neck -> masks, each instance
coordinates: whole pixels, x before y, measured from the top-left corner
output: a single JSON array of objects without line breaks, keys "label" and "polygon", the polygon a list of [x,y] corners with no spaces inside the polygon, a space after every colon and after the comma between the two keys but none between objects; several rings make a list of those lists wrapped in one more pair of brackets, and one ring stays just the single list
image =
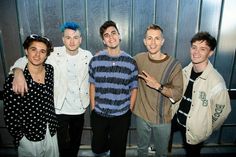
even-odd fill
[{"label": "neck", "polygon": [[107,50],[109,55],[112,56],[118,56],[120,53],[121,52],[119,48],[114,49],[108,48]]},{"label": "neck", "polygon": [[155,60],[161,60],[165,58],[166,56],[166,55],[160,52],[153,54],[151,54],[150,52],[148,53],[150,57],[151,58]]},{"label": "neck", "polygon": [[28,68],[30,72],[30,73],[35,74],[39,74],[43,72],[44,70],[44,66],[43,65],[37,66],[32,65],[28,64]]},{"label": "neck", "polygon": [[43,65],[37,66],[28,65],[28,68],[32,78],[35,82],[44,84],[45,82],[45,67]]},{"label": "neck", "polygon": [[67,54],[71,55],[72,56],[77,55],[79,51],[78,50],[78,49],[74,51],[66,50]]},{"label": "neck", "polygon": [[193,69],[196,73],[201,72],[203,72],[206,68],[208,64],[208,62],[204,63],[206,64],[194,64],[193,62]]}]

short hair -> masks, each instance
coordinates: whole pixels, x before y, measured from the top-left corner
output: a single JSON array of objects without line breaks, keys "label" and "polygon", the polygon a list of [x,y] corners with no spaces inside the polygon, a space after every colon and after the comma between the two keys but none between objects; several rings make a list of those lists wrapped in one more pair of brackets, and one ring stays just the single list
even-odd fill
[{"label": "short hair", "polygon": [[62,33],[63,31],[64,33],[65,29],[71,29],[75,31],[78,30],[80,32],[81,32],[81,28],[79,24],[75,22],[66,22],[62,25],[61,26],[60,28]]},{"label": "short hair", "polygon": [[45,44],[47,48],[47,55],[48,57],[53,50],[52,42],[46,37],[43,37],[36,34],[32,34],[28,36],[25,40],[23,44],[24,49],[28,49],[34,41],[41,42]]},{"label": "short hair", "polygon": [[146,29],[145,34],[146,37],[147,31],[152,29],[153,30],[160,30],[163,35],[163,30],[160,26],[155,24],[153,24],[149,25]]},{"label": "short hair", "polygon": [[112,26],[113,27],[117,30],[118,34],[119,32],[119,31],[116,25],[116,23],[110,20],[108,21],[106,21],[100,28],[100,35],[103,40],[103,35],[107,28]]},{"label": "short hair", "polygon": [[194,42],[199,41],[206,41],[206,44],[211,48],[209,49],[213,51],[217,45],[217,41],[216,41],[215,37],[214,37],[207,32],[200,32],[196,33],[192,38],[191,41],[191,46]]}]

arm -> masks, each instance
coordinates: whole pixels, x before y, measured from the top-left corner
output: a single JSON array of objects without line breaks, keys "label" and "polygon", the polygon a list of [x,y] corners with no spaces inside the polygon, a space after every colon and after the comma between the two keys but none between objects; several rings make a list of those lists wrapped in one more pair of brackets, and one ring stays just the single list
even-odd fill
[{"label": "arm", "polygon": [[28,61],[29,60],[25,57],[21,57],[23,58],[18,59],[10,69],[10,73],[14,73],[14,78],[12,83],[12,87],[13,91],[17,94],[21,94],[23,96],[25,92],[28,92],[28,89],[27,84],[25,80],[25,78],[23,74],[23,70],[26,65]]},{"label": "arm", "polygon": [[137,93],[137,88],[135,88],[131,90],[131,94],[130,103],[130,110],[133,111],[135,104]]},{"label": "arm", "polygon": [[214,131],[215,130],[221,127],[221,126],[224,122],[228,116],[231,111],[230,99],[228,93],[227,89],[221,91],[220,92],[212,97],[211,100],[212,121],[212,126]]},{"label": "arm", "polygon": [[11,78],[8,78],[4,86],[4,90],[3,95],[4,95],[3,99],[4,107],[4,118],[6,126],[7,127],[9,132],[16,140],[16,142],[20,140],[22,138],[23,134],[22,129],[22,125],[20,121],[21,113],[21,108],[20,110],[21,103],[20,105],[21,99],[20,101],[21,97],[20,96],[15,94],[11,89],[11,84],[13,77],[12,75]]},{"label": "arm", "polygon": [[94,110],[95,106],[95,85],[92,83],[90,83],[89,94],[90,92],[90,99],[91,111]]},{"label": "arm", "polygon": [[[174,102],[180,99],[181,98],[183,82],[182,79],[182,71],[180,70],[179,74],[177,74],[175,78],[172,80],[171,85],[162,85],[162,89],[160,91],[161,85],[161,83],[157,81],[154,77],[150,75],[146,72],[145,71],[141,72],[144,74],[139,74],[138,76],[145,80],[146,83],[149,87],[157,90],[162,94],[167,97],[172,99]],[[178,95],[179,96],[174,96],[177,94],[175,94],[177,91]]]}]

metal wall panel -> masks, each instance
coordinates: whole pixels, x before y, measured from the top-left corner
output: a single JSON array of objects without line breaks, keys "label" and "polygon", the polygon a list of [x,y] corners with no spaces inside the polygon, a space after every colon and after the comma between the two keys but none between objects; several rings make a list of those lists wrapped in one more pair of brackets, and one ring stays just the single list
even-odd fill
[{"label": "metal wall panel", "polygon": [[100,37],[99,33],[99,29],[102,24],[108,19],[108,14],[109,6],[108,4],[109,0],[88,0],[87,3],[87,19],[86,17],[87,23],[87,28],[88,32],[87,35],[88,49],[94,54],[98,51],[104,48],[103,43]]},{"label": "metal wall panel", "polygon": [[131,54],[130,43],[130,36],[132,20],[132,16],[131,0],[126,0],[118,1],[110,0],[109,11],[109,20],[114,20],[112,21],[116,22],[118,28],[121,35],[121,50],[126,51],[126,52]]},{"label": "metal wall panel", "polygon": [[178,14],[179,1],[167,0],[157,0],[156,9],[156,23],[162,27],[164,32],[165,43],[164,43],[162,51],[165,53],[170,54],[168,55],[176,56],[176,39],[177,29],[179,29],[175,26],[177,26]]},{"label": "metal wall panel", "polygon": [[[219,26],[221,18],[221,14],[222,0],[205,0],[203,1],[202,2],[201,14],[200,21],[200,26],[199,30],[202,31],[206,31],[210,33],[217,39],[218,37],[218,31],[220,26]],[[210,59],[210,61],[214,64],[215,55],[217,53],[214,53],[214,54]]]},{"label": "metal wall panel", "polygon": [[179,0],[178,13],[178,17],[177,28],[177,32],[176,45],[177,43],[176,50],[176,57],[181,61],[183,66],[186,66],[190,61],[190,57],[189,53],[190,43],[189,41],[191,40],[192,36],[196,32],[198,28],[199,16],[200,7],[199,6],[199,0],[190,0],[192,1],[186,0],[181,0],[180,2]]},{"label": "metal wall panel", "polygon": [[148,0],[150,1],[144,0],[133,0],[133,7],[132,9],[133,13],[133,17],[132,21],[130,21],[132,25],[131,36],[131,43],[132,55],[134,55],[140,52],[145,52],[147,51],[144,45],[143,40],[145,31],[147,26],[153,23],[155,23],[154,16],[155,18],[155,0]]},{"label": "metal wall panel", "polygon": [[231,80],[231,78],[235,78],[235,73],[233,73],[234,62],[234,58],[236,46],[236,20],[236,13],[235,9],[236,5],[236,1],[234,0],[226,0],[228,1],[224,1],[222,16],[221,26],[220,29],[218,43],[218,49],[216,55],[216,57],[215,66],[218,70],[223,76],[227,84],[227,87],[231,87],[235,89],[236,87],[231,85],[230,86],[230,82],[234,82],[234,86],[235,85],[236,80]]},{"label": "metal wall panel", "polygon": [[86,5],[86,0],[63,0],[64,4],[62,7],[63,8],[63,12],[64,22],[70,21],[74,21],[79,23],[82,31],[82,42],[81,46],[83,49],[87,49],[87,29],[86,14],[87,10]]}]

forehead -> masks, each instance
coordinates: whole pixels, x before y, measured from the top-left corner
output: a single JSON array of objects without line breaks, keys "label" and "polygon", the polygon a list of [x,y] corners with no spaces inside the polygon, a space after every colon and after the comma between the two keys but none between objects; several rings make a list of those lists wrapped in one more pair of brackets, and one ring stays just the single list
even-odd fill
[{"label": "forehead", "polygon": [[47,49],[47,45],[43,42],[37,41],[33,41],[29,46],[29,48],[34,47],[40,49]]},{"label": "forehead", "polygon": [[192,46],[205,47],[210,48],[206,41],[204,40],[198,40],[194,42],[193,41]]},{"label": "forehead", "polygon": [[113,26],[109,26],[104,32],[104,34],[112,32],[115,32],[113,31],[117,32],[116,28]]},{"label": "forehead", "polygon": [[64,32],[64,36],[75,36],[80,35],[80,31],[79,30],[65,29]]},{"label": "forehead", "polygon": [[148,31],[147,29],[146,36],[153,36],[156,37],[154,36],[161,37],[162,36],[162,32],[159,30],[153,29],[149,29]]}]

